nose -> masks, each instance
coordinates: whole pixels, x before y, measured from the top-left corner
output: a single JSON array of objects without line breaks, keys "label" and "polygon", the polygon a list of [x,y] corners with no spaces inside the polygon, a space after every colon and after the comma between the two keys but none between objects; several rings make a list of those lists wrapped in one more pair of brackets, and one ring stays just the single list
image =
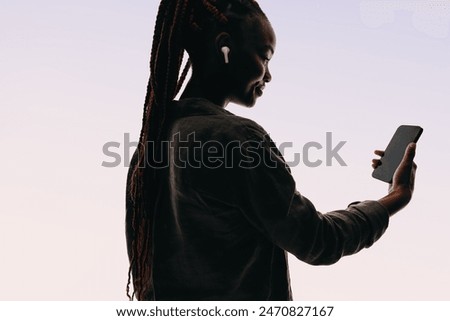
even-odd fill
[{"label": "nose", "polygon": [[264,80],[267,83],[271,81],[272,80],[272,76],[270,72],[268,67],[266,67],[266,71],[264,77],[263,81]]}]

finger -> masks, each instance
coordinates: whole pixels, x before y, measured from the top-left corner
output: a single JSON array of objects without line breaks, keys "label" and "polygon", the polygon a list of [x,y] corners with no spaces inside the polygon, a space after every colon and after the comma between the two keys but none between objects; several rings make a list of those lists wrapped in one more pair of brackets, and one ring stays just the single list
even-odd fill
[{"label": "finger", "polygon": [[379,156],[383,157],[384,155],[384,151],[379,150],[375,150],[374,153]]},{"label": "finger", "polygon": [[411,175],[414,179],[414,172],[415,172],[413,164],[414,164],[413,160],[415,155],[416,144],[412,143],[407,146],[401,162],[394,174],[394,186],[407,186],[412,189],[411,186]]},{"label": "finger", "polygon": [[372,167],[375,168],[376,168],[381,165],[381,161],[378,159],[372,159]]}]

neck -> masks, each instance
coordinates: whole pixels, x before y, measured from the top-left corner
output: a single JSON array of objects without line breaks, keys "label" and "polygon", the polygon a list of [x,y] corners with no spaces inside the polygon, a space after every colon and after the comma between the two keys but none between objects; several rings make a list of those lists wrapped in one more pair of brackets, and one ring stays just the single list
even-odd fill
[{"label": "neck", "polygon": [[210,101],[215,104],[224,108],[227,106],[230,101],[228,97],[224,92],[223,88],[226,88],[217,81],[221,77],[207,77],[210,79],[199,77],[194,72],[181,96],[181,99],[188,98],[202,98]]}]

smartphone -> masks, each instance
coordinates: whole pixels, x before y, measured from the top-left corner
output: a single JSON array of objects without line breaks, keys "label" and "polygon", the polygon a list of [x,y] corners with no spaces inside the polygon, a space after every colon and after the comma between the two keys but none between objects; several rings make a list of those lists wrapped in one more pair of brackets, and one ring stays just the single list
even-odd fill
[{"label": "smartphone", "polygon": [[421,127],[417,126],[401,125],[396,131],[385,151],[384,156],[380,159],[381,165],[376,168],[372,173],[372,177],[388,183],[392,183],[393,176],[395,171],[403,158],[406,149],[409,144],[413,142],[417,143],[423,131]]}]

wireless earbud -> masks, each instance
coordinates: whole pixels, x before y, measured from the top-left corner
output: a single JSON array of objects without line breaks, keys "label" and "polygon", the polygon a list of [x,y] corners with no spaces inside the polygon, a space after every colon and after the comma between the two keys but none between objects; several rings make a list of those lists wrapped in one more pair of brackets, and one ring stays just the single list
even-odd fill
[{"label": "wireless earbud", "polygon": [[225,64],[228,64],[229,62],[229,56],[230,48],[226,46],[223,46],[221,49],[222,53],[223,51],[224,56]]}]

